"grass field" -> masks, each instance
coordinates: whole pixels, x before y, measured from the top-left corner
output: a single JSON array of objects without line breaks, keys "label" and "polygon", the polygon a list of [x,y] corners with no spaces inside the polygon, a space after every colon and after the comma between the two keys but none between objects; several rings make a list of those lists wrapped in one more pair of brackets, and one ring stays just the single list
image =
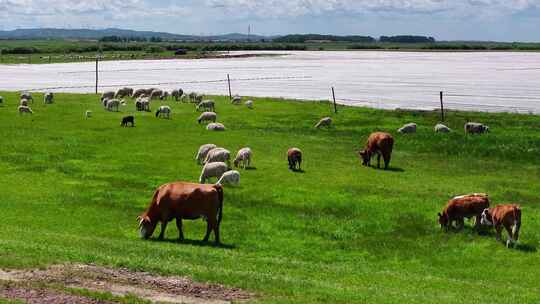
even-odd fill
[{"label": "grass field", "polygon": [[[229,129],[223,133],[212,133],[196,123],[194,105],[168,102],[173,108],[173,120],[156,119],[152,113],[136,113],[136,128],[119,127],[121,116],[135,112],[132,102],[119,113],[104,112],[96,95],[57,94],[55,105],[44,106],[37,95],[33,115],[20,117],[16,111],[17,95],[3,91],[5,102],[0,108],[0,269],[31,268],[67,262],[89,263],[191,277],[195,280],[221,283],[255,292],[260,303],[540,303],[540,255],[537,250],[540,242],[540,116],[453,112],[448,114],[448,124],[456,131],[450,134],[435,134],[432,130],[438,119],[437,113],[392,111],[342,107],[336,116],[328,103],[255,99],[255,109],[229,105],[223,97],[216,97],[218,118]],[[246,145],[253,149],[255,170],[242,171],[241,187],[225,189],[224,217],[221,230],[223,247],[207,246],[198,242],[203,236],[206,225],[202,221],[184,222],[184,232],[189,242],[176,244],[177,232],[174,224],[169,225],[165,241],[142,241],[138,235],[136,217],[146,208],[156,187],[174,180],[197,181],[201,169],[193,159],[200,144],[214,143],[235,152]],[[494,234],[477,236],[468,228],[459,233],[443,233],[436,222],[436,215],[451,196],[471,192],[487,192],[495,203],[517,202],[523,205],[523,222],[519,248],[512,250],[495,241]],[[369,133],[377,130],[388,131],[395,135],[396,143],[390,171],[361,167],[354,150],[362,147]],[[294,145],[304,150],[304,174],[287,171],[285,151]],[[483,136],[464,136],[462,126],[468,119],[489,124],[491,133]],[[335,126],[329,130],[314,130],[313,126],[319,118],[329,115],[334,118]],[[420,124],[416,135],[399,135],[394,130],[411,121]],[[87,120],[82,116],[86,110],[93,110],[94,117]]]}]

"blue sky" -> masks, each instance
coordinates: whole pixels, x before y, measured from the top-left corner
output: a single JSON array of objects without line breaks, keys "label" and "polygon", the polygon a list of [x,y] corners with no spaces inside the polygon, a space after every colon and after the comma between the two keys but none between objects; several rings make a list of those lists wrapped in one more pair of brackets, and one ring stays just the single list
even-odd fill
[{"label": "blue sky", "polygon": [[92,28],[112,27],[191,34],[218,34],[234,32],[247,32],[247,26],[251,25],[254,33],[267,35],[297,33],[351,34],[379,36],[383,35],[416,34],[433,36],[440,40],[488,40],[511,41],[540,41],[540,0],[197,0],[176,1],[168,0],[149,1],[145,0],[92,0],[80,1],[58,0],[0,0],[0,30],[34,27]]}]

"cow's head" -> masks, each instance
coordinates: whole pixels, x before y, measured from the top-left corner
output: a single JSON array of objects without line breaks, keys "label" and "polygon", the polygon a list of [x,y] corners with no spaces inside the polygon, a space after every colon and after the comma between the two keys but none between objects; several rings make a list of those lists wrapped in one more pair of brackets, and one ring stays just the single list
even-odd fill
[{"label": "cow's head", "polygon": [[362,160],[362,165],[367,166],[369,166],[371,158],[371,153],[369,151],[365,150],[361,151],[358,151],[358,153],[359,155]]},{"label": "cow's head", "polygon": [[491,214],[489,213],[489,209],[484,209],[481,215],[481,223],[482,225],[491,226],[493,225],[493,220]]},{"label": "cow's head", "polygon": [[445,229],[447,228],[449,223],[448,218],[449,217],[445,214],[438,213],[438,221],[441,226],[441,229]]},{"label": "cow's head", "polygon": [[152,223],[151,219],[146,215],[142,215],[137,218],[139,221],[139,226],[140,234],[141,238],[145,239],[149,239],[152,235],[155,229],[157,223]]}]

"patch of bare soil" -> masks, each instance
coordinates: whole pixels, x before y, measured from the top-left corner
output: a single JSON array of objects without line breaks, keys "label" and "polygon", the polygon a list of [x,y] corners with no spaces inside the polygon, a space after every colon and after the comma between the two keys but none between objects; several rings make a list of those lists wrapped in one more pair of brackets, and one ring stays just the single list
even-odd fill
[{"label": "patch of bare soil", "polygon": [[[190,278],[180,277],[168,277],[155,275],[145,272],[135,272],[124,269],[112,269],[93,265],[69,264],[53,266],[45,270],[39,270],[8,272],[0,272],[0,280],[19,282],[34,282],[44,284],[51,284],[100,292],[108,292],[118,296],[133,295],[152,302],[168,303],[217,304],[235,302],[242,302],[250,299],[255,295],[239,289],[228,288],[218,284],[208,284],[193,282]],[[73,303],[96,303],[94,302],[69,302]]]},{"label": "patch of bare soil", "polygon": [[0,286],[0,298],[23,301],[24,303],[35,304],[105,304],[110,302],[96,300],[80,296],[68,294],[49,289],[25,287],[9,286]]}]

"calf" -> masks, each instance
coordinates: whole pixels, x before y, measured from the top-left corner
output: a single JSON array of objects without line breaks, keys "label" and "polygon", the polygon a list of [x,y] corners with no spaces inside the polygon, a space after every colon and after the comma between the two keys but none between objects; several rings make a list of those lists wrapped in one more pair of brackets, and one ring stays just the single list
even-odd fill
[{"label": "calf", "polygon": [[521,222],[521,209],[519,205],[515,204],[510,204],[506,205],[498,205],[493,208],[485,209],[481,215],[481,225],[494,226],[496,230],[496,237],[498,241],[502,241],[501,233],[504,226],[509,236],[506,245],[508,247],[513,246],[518,241]]},{"label": "calf", "polygon": [[175,182],[163,185],[156,190],[150,205],[144,213],[138,217],[139,223],[140,234],[143,239],[147,239],[151,237],[158,222],[161,222],[161,231],[158,239],[163,239],[168,222],[175,219],[179,233],[179,240],[184,240],[182,228],[182,219],[195,220],[203,217],[207,222],[207,230],[203,241],[207,242],[209,238],[211,231],[214,231],[216,244],[220,244],[219,231],[219,227],[222,219],[223,203],[223,188],[219,185],[205,185],[183,182]]},{"label": "calf", "polygon": [[299,171],[301,170],[302,156],[302,152],[300,149],[296,148],[290,148],[287,153],[289,169],[295,171]]},{"label": "calf", "polygon": [[375,132],[370,135],[365,149],[363,151],[359,151],[358,153],[362,160],[362,164],[365,166],[370,166],[370,162],[373,155],[376,154],[377,156],[377,168],[380,168],[380,160],[382,155],[385,165],[384,169],[387,170],[391,159],[391,155],[393,150],[394,140],[390,134],[381,132]]},{"label": "calf", "polygon": [[476,217],[475,225],[475,229],[480,228],[481,217],[483,210],[489,207],[489,199],[487,194],[474,194],[464,195],[455,197],[448,201],[446,206],[441,213],[438,213],[438,220],[441,227],[447,231],[452,227],[454,220],[457,224],[457,229],[459,230],[463,228],[464,224],[464,218]]},{"label": "calf", "polygon": [[122,127],[127,127],[129,122],[131,125],[131,127],[134,127],[134,116],[125,116],[127,117],[123,117],[121,124]]}]

